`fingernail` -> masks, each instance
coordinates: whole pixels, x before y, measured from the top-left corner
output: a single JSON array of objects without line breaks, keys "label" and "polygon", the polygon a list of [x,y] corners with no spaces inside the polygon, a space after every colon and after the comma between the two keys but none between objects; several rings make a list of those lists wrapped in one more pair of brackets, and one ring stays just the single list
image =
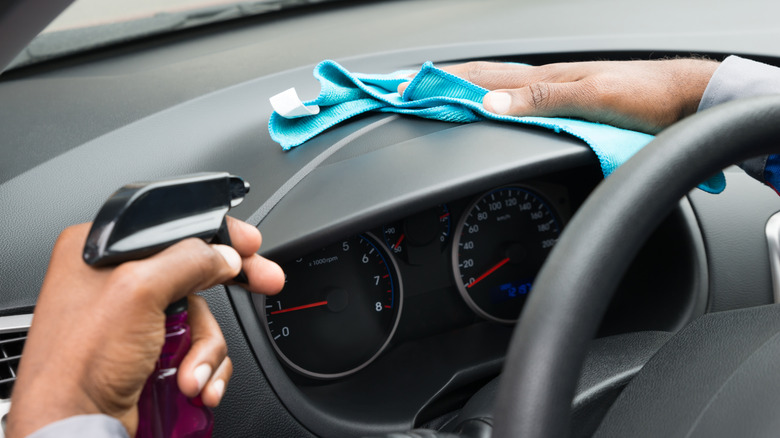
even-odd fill
[{"label": "fingernail", "polygon": [[508,93],[502,92],[491,92],[486,94],[483,100],[483,106],[490,111],[497,114],[505,114],[509,112],[511,104],[511,97]]},{"label": "fingernail", "polygon": [[217,395],[218,399],[221,399],[223,396],[225,388],[225,381],[222,379],[217,379],[217,380],[213,382],[212,387],[215,394]]},{"label": "fingernail", "polygon": [[219,252],[230,266],[236,271],[240,270],[242,265],[242,261],[240,255],[232,248],[226,245],[216,244],[210,246]]},{"label": "fingernail", "polygon": [[198,393],[202,390],[208,380],[211,376],[212,372],[212,367],[208,364],[201,364],[194,369],[193,374],[198,384]]}]

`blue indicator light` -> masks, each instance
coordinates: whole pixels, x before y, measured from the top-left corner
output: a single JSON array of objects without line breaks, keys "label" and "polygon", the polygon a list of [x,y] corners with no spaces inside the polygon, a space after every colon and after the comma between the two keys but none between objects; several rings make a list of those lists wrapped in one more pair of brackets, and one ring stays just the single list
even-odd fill
[{"label": "blue indicator light", "polygon": [[490,292],[491,300],[494,304],[499,304],[507,301],[513,299],[526,296],[531,290],[533,279],[529,280],[522,280],[515,282],[511,282],[502,284],[497,287],[492,288]]}]

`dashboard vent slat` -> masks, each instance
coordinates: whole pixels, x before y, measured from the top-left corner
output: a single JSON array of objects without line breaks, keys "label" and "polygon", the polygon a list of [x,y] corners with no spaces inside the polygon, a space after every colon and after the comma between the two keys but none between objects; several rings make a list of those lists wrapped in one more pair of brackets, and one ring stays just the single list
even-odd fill
[{"label": "dashboard vent slat", "polygon": [[16,379],[16,373],[21,355],[26,340],[27,330],[16,332],[0,334],[0,399],[9,399]]},{"label": "dashboard vent slat", "polygon": [[17,362],[21,357],[21,355],[17,355],[13,356],[5,357],[0,358],[0,364],[2,364],[14,361],[16,360]]},{"label": "dashboard vent slat", "polygon": [[20,340],[25,342],[26,338],[26,332],[21,332],[23,333],[19,333],[19,337],[15,338],[5,339],[0,338],[0,345],[11,345],[19,343]]}]

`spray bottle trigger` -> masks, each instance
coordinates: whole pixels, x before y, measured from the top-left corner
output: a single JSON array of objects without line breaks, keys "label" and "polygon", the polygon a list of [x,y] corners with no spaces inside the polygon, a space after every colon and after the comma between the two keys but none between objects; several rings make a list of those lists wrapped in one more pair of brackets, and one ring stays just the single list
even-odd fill
[{"label": "spray bottle trigger", "polygon": [[[226,218],[223,218],[222,222],[215,235],[211,242],[211,243],[228,245],[232,247],[232,242],[230,238]],[[235,282],[248,284],[249,281],[243,269],[242,269],[234,279]]]}]

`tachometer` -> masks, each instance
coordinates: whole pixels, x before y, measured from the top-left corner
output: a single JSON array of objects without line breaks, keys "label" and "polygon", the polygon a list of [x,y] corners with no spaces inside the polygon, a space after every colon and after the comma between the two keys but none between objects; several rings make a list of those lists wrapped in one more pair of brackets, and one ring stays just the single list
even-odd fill
[{"label": "tachometer", "polygon": [[288,279],[282,292],[263,301],[263,312],[268,333],[277,352],[290,367],[308,376],[318,378],[337,378],[356,372],[370,363],[382,352],[389,342],[397,325],[402,304],[402,290],[397,269],[384,247],[373,237],[366,234],[346,239],[296,260],[282,265]]},{"label": "tachometer", "polygon": [[485,318],[504,323],[510,323],[516,321],[527,297],[535,277],[546,257],[556,242],[561,232],[561,222],[546,200],[534,191],[523,187],[511,186],[496,189],[484,194],[470,206],[459,222],[454,238],[452,260],[456,283],[463,298],[474,311]]}]

